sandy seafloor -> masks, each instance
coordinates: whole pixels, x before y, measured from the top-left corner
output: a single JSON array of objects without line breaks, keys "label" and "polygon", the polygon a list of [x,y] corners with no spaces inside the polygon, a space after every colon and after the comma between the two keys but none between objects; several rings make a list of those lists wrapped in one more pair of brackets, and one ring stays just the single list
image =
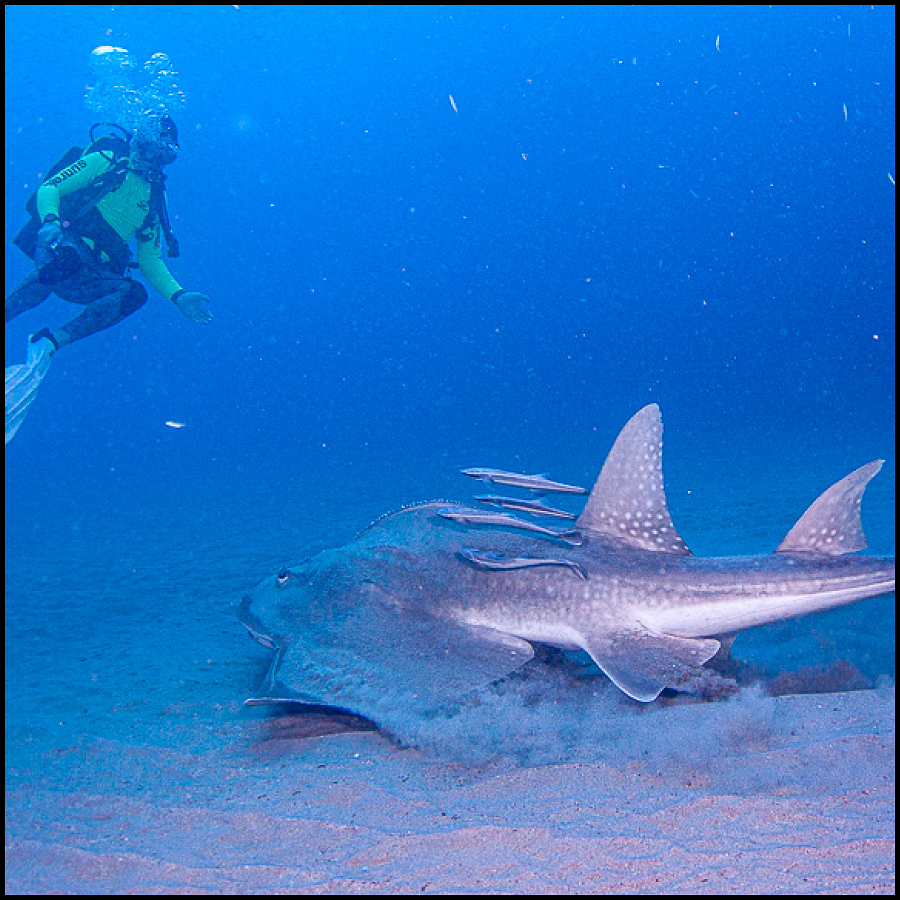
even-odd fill
[{"label": "sandy seafloor", "polygon": [[[241,706],[266,671],[267,653],[249,639],[234,615],[242,592],[284,563],[348,540],[377,513],[409,501],[469,492],[457,479],[437,483],[436,471],[359,489],[343,477],[292,484],[282,491],[227,493],[192,504],[185,496],[89,515],[61,501],[51,515],[6,514],[6,893],[525,893],[894,893],[893,595],[828,614],[748,632],[734,647],[746,674],[763,676],[728,701],[632,703],[601,678],[576,677],[571,666],[541,664],[485,693],[463,714],[429,723],[409,722],[400,743],[346,713]],[[695,553],[767,552],[815,494],[865,460],[835,449],[843,463],[781,473],[765,472],[731,490],[708,481],[697,515],[673,515]],[[893,466],[888,466],[867,493],[863,516],[873,552],[893,553]]]}]

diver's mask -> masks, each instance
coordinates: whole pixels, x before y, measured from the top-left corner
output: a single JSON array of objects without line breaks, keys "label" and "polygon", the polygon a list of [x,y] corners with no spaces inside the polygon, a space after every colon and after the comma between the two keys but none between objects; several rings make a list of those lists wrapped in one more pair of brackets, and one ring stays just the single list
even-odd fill
[{"label": "diver's mask", "polygon": [[179,149],[177,129],[173,120],[168,116],[163,116],[158,123],[158,130],[154,129],[152,134],[139,130],[133,138],[133,145],[138,161],[150,169],[157,172],[177,159]]}]

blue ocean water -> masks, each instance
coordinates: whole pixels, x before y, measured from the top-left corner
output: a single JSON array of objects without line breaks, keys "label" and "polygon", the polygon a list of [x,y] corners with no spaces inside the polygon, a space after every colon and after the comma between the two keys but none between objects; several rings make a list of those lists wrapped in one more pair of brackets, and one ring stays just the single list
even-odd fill
[{"label": "blue ocean water", "polygon": [[[158,296],[132,320],[65,353],[7,458],[7,504],[156,502],[161,486],[184,493],[238,487],[234,475],[290,483],[299,474],[356,464],[368,476],[454,451],[557,470],[577,443],[599,463],[615,430],[644,402],[659,401],[666,419],[670,469],[688,449],[735,456],[736,448],[793,453],[800,465],[805,448],[856,445],[883,456],[892,450],[894,362],[893,7],[696,7],[49,7],[23,6],[6,9],[6,282],[11,290],[29,263],[9,242],[23,221],[22,205],[42,172],[98,118],[83,103],[90,49],[113,42],[141,58],[164,49],[178,70],[189,102],[179,121],[183,155],[170,170],[169,196],[183,255],[171,268],[185,286],[208,293],[216,319],[209,328],[194,327]],[[55,299],[7,328],[6,359],[16,361],[28,332],[67,321],[78,310]],[[167,419],[189,424],[178,432],[163,426]]]},{"label": "blue ocean water", "polygon": [[[185,288],[209,294],[214,321],[196,326],[158,295],[128,321],[59,352],[22,429],[5,452],[7,607],[18,635],[43,634],[47,659],[70,659],[70,635],[95,635],[110,614],[127,630],[130,610],[114,606],[120,588],[135,612],[130,647],[154,653],[146,634],[174,606],[173,633],[195,652],[180,617],[185,599],[215,594],[230,620],[241,591],[270,574],[275,563],[342,542],[391,505],[438,496],[471,495],[458,468],[493,465],[590,485],[619,429],[639,407],[659,402],[666,426],[665,465],[672,517],[696,553],[769,552],[818,493],[871,458],[888,461],[867,492],[863,514],[872,550],[894,552],[894,8],[890,6],[286,6],[6,6],[6,293],[29,271],[29,262],[11,243],[42,174],[99,119],[84,103],[90,53],[99,44],[125,47],[141,60],[163,50],[178,70],[188,105],[177,114],[182,152],[166,183],[182,254],[170,267]],[[55,298],[6,326],[6,364],[23,361],[27,334],[68,322],[79,310]],[[892,670],[893,597],[868,605],[884,643],[852,660],[873,679]],[[31,676],[10,668],[8,644],[8,727],[26,721]],[[235,625],[233,658],[258,658]],[[248,686],[236,678],[222,693],[238,701]]]}]

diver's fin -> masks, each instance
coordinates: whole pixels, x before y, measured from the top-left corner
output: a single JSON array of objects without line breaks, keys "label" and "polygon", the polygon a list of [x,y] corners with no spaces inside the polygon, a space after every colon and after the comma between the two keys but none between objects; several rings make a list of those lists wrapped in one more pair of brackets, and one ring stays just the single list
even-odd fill
[{"label": "diver's fin", "polygon": [[867,545],[860,516],[861,499],[866,486],[883,465],[883,460],[876,460],[858,469],[835,484],[820,495],[794,526],[778,547],[776,552],[812,552],[839,555],[865,549]]},{"label": "diver's fin", "polygon": [[52,351],[51,340],[43,338],[29,343],[26,363],[6,368],[5,385],[5,443],[8,444],[18,431],[43,379],[49,368]]}]

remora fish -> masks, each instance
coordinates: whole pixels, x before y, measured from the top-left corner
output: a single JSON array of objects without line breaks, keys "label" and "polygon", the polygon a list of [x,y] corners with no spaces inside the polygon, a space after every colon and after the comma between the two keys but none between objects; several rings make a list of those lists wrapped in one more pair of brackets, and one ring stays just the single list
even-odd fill
[{"label": "remora fish", "polygon": [[540,501],[505,497],[493,495],[479,495],[474,498],[480,502],[491,505],[514,510],[526,512],[533,515],[541,515],[560,518],[575,519],[575,514],[548,506]]},{"label": "remora fish", "polygon": [[505,556],[495,551],[485,551],[472,548],[462,548],[457,552],[461,558],[478,568],[491,571],[507,571],[515,569],[548,566],[567,567],[583,580],[587,580],[588,576],[580,566],[566,559],[546,558],[525,556],[513,557]]},{"label": "remora fish", "polygon": [[480,480],[498,484],[518,487],[537,492],[554,492],[584,494],[590,493],[585,488],[554,481],[541,474],[528,475],[489,468],[471,468],[461,470],[462,474]]},{"label": "remora fish", "polygon": [[561,540],[567,543],[576,545],[582,543],[583,537],[578,531],[572,530],[564,532],[560,532],[508,514],[500,513],[459,505],[452,505],[436,509],[436,514],[442,518],[464,524],[501,526],[508,527],[529,531]]},{"label": "remora fish", "polygon": [[[449,525],[438,513],[446,503],[422,503],[381,519],[346,546],[318,554],[300,567],[284,570],[262,582],[242,603],[240,618],[258,640],[275,651],[264,686],[251,703],[294,701],[347,708],[389,728],[396,714],[427,713],[517,669],[533,656],[532,642],[586,650],[604,673],[635,700],[652,701],[665,688],[705,690],[711,676],[703,666],[729,636],[746,628],[840,606],[894,591],[894,558],[850,555],[866,546],[859,513],[864,487],[881,467],[879,460],[856,470],[820,495],[770,556],[694,558],[673,526],[664,494],[661,463],[661,422],[658,407],[651,405],[638,412],[621,431],[575,526],[586,537],[582,546],[567,548],[566,559],[588,574],[586,582],[561,569],[517,568],[505,572],[481,571],[458,557],[471,543],[471,533]],[[478,530],[484,549],[509,557],[540,556],[547,546],[543,539],[520,531]]]}]

